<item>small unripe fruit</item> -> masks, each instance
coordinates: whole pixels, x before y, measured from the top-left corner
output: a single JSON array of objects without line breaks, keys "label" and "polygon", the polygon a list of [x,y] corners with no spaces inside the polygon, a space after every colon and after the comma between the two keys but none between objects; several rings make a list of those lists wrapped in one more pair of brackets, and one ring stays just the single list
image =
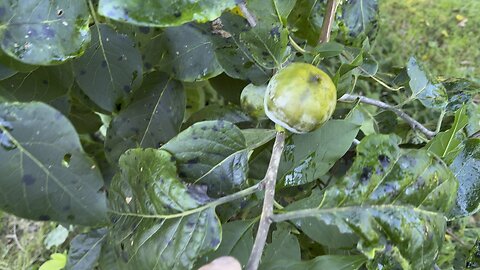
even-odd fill
[{"label": "small unripe fruit", "polygon": [[273,76],[268,85],[265,93],[264,106],[266,115],[275,123],[294,133],[306,133],[315,130],[328,120],[332,115],[335,108],[337,99],[336,88],[330,77],[324,72],[311,64],[303,63],[293,63],[278,72]]},{"label": "small unripe fruit", "polygon": [[258,86],[252,85],[254,84],[249,84],[243,89],[240,97],[241,105],[242,109],[252,117],[256,119],[265,119],[266,117],[264,107],[264,100],[266,88],[266,85]]}]

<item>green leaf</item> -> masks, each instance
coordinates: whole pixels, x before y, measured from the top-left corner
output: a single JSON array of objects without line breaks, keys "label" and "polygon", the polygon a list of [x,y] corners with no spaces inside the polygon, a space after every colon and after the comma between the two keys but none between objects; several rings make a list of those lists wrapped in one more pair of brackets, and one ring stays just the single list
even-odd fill
[{"label": "green leaf", "polygon": [[455,120],[452,127],[448,130],[437,134],[425,147],[428,151],[436,154],[444,160],[447,164],[451,163],[462,149],[462,142],[461,135],[463,129],[468,123],[468,117],[466,113],[466,107],[464,106],[459,109],[455,114]]},{"label": "green leaf", "polygon": [[[186,212],[202,205],[211,199],[194,186],[186,187],[178,178],[174,159],[169,153],[163,150],[149,149],[134,149],[128,151],[120,158],[119,165],[121,169],[112,182],[109,194],[109,199],[112,210],[116,213],[114,225],[111,229],[110,240],[118,254],[124,258],[128,269],[191,269],[196,259],[208,252],[217,248],[221,240],[221,227],[213,208],[208,208],[190,213]],[[149,215],[166,215],[164,219],[147,217]],[[178,215],[169,217],[169,213]]]},{"label": "green leaf", "polygon": [[296,37],[307,40],[310,45],[317,45],[320,35],[321,28],[323,23],[323,14],[325,14],[326,1],[310,0],[297,0],[295,6],[293,10],[288,18],[288,22],[292,29],[292,31]]},{"label": "green leaf", "polygon": [[221,120],[230,122],[237,125],[247,124],[254,120],[244,112],[243,112],[241,108],[235,105],[217,105],[215,104],[207,106],[195,113],[184,123],[183,127],[188,127],[198,122],[212,120]]},{"label": "green leaf", "polygon": [[313,181],[328,172],[337,160],[343,156],[350,147],[360,127],[358,125],[346,120],[331,120],[317,130],[307,134],[298,135],[294,135],[287,139],[284,153],[283,153],[278,172],[280,183],[285,186],[301,185]]},{"label": "green leaf", "polygon": [[259,147],[267,143],[273,139],[274,137],[275,139],[276,132],[275,130],[265,129],[243,129],[242,132],[245,138],[247,147],[250,149],[254,149]]},{"label": "green leaf", "polygon": [[347,40],[356,44],[360,44],[367,37],[371,39],[375,37],[378,29],[378,17],[379,9],[377,0],[347,0],[341,7],[342,11],[341,18],[342,23],[347,29],[346,33],[344,33]]},{"label": "green leaf", "polygon": [[71,106],[68,114],[68,118],[74,126],[78,133],[95,133],[102,126],[102,122],[96,110],[96,106],[92,106],[92,102],[82,91],[76,83],[75,83],[70,92],[70,104]]},{"label": "green leaf", "polygon": [[210,196],[217,197],[227,194],[239,189],[245,182],[248,170],[248,151],[243,133],[234,124],[220,120],[215,121],[208,121],[196,123],[182,132],[160,148],[171,152],[176,159],[180,177],[187,182],[206,185]]},{"label": "green leaf", "polygon": [[471,247],[470,253],[466,262],[465,267],[467,269],[478,269],[479,266],[480,268],[480,260],[479,256],[480,252],[480,239],[477,239],[477,240],[472,248]]},{"label": "green leaf", "polygon": [[59,1],[35,1],[22,0],[18,1],[2,1],[0,5],[2,12],[0,15],[0,36],[2,40],[1,49],[9,56],[24,63],[35,65],[47,65],[58,64],[69,59],[81,55],[86,46],[90,40],[90,33],[88,29],[89,19],[89,15],[86,1],[77,1],[73,0]]},{"label": "green leaf", "polygon": [[304,269],[312,270],[321,269],[344,270],[355,270],[360,268],[366,261],[366,256],[356,255],[345,256],[337,255],[323,255],[308,261],[301,261],[289,260],[281,259],[274,262],[268,264],[262,269],[289,270],[306,270]]},{"label": "green leaf", "polygon": [[471,216],[480,210],[480,139],[476,138],[474,139],[470,139],[465,142],[463,150],[459,153],[453,162],[450,166],[451,169],[455,175],[459,183],[456,201],[456,206],[454,207],[450,216],[456,217]]},{"label": "green leaf", "polygon": [[221,256],[234,256],[244,268],[247,264],[254,241],[253,230],[256,221],[248,220],[239,220],[222,224],[222,240],[218,248],[214,251],[209,253],[198,261],[198,266],[208,263]]},{"label": "green leaf", "polygon": [[159,68],[173,76],[177,79],[190,82],[200,80],[204,80],[218,75],[223,71],[215,57],[213,44],[208,35],[201,25],[191,23],[176,27],[166,28],[161,35],[161,42],[158,50],[162,51],[162,57],[159,63]]},{"label": "green leaf", "polygon": [[118,159],[127,149],[139,147],[142,148],[150,148],[159,147],[178,134],[183,118],[185,107],[185,93],[181,84],[177,81],[170,78],[165,73],[154,72],[147,75],[140,89],[134,92],[128,106],[120,111],[120,113],[113,118],[108,129],[105,144],[107,156],[112,163],[116,163]]},{"label": "green leaf", "polygon": [[0,208],[21,217],[37,220],[51,220],[82,225],[97,225],[106,223],[106,208],[105,195],[101,190],[103,183],[102,177],[95,163],[84,153],[77,134],[73,127],[63,115],[45,104],[33,102],[28,104],[20,103],[6,103],[0,104],[0,160],[4,161],[0,164],[0,173],[4,176],[1,180],[2,186],[0,190]]},{"label": "green leaf", "polygon": [[[356,237],[360,239],[357,249],[370,259],[375,259],[378,263],[390,265],[400,265],[405,269],[428,269],[436,257],[442,242],[445,225],[444,215],[450,211],[455,201],[456,194],[452,191],[457,190],[457,181],[452,173],[440,159],[424,150],[403,150],[398,147],[400,140],[397,136],[371,135],[364,138],[357,147],[357,156],[345,176],[321,193],[314,193],[311,198],[303,199],[288,207],[295,209],[316,208],[311,210],[304,210],[306,218],[299,219],[295,222],[309,237],[315,240],[323,236],[322,231],[315,228],[327,225],[335,226],[346,237]],[[423,258],[418,257],[421,251]]]},{"label": "green leaf", "polygon": [[215,45],[215,54],[219,63],[225,71],[230,77],[250,81],[258,85],[264,84],[269,78],[272,72],[257,63],[242,40],[240,38],[240,34],[243,32],[252,31],[247,21],[242,17],[225,12],[217,23],[212,25],[211,34],[212,32],[212,40]]},{"label": "green leaf", "polygon": [[410,100],[417,99],[426,107],[432,109],[443,109],[447,104],[448,99],[447,94],[445,88],[442,84],[434,84],[430,82],[424,70],[420,67],[415,58],[411,57],[407,65],[407,72],[410,79],[409,85],[413,95],[409,98]]},{"label": "green leaf", "polygon": [[219,17],[224,10],[235,7],[236,3],[234,0],[217,1],[215,0],[196,0],[190,1],[182,0],[180,1],[168,0],[160,2],[152,0],[141,1],[139,0],[100,0],[98,10],[101,15],[112,19],[126,22],[138,25],[160,27],[177,26],[191,21],[204,22],[213,20]]},{"label": "green leaf", "polygon": [[67,257],[65,254],[59,253],[53,253],[52,255],[51,253],[50,259],[42,264],[39,268],[39,270],[59,270],[64,269],[65,266],[67,261]]},{"label": "green leaf", "polygon": [[272,242],[266,246],[259,269],[275,269],[275,267],[268,266],[272,264],[276,265],[277,262],[281,260],[292,261],[301,261],[300,245],[297,238],[291,233],[290,229],[281,227],[272,233]]},{"label": "green leaf", "polygon": [[68,256],[67,262],[66,269],[71,270],[75,270],[94,269],[95,266],[99,258],[101,250],[106,238],[107,233],[107,229],[102,228],[93,230],[87,233],[80,234],[76,236],[71,240]]},{"label": "green leaf", "polygon": [[64,243],[68,236],[69,232],[70,231],[61,225],[58,225],[58,226],[47,234],[44,240],[44,244],[47,249],[51,249],[53,247],[58,247],[62,245]]},{"label": "green leaf", "polygon": [[442,83],[444,86],[448,95],[448,104],[446,107],[447,112],[451,113],[456,111],[462,107],[463,105],[468,103],[473,100],[473,99],[480,91],[480,84],[466,79],[450,79],[443,82]]},{"label": "green leaf", "polygon": [[7,79],[0,82],[0,86],[2,86],[4,90],[0,90],[0,95],[5,97],[12,101],[28,102],[33,100],[37,101],[50,102],[57,98],[66,95],[72,86],[74,81],[73,72],[70,64],[68,63],[63,65],[51,67],[41,67],[33,71],[26,73],[19,73]]},{"label": "green leaf", "polygon": [[17,72],[16,70],[12,69],[1,63],[0,64],[0,80],[4,80],[16,74]]},{"label": "green leaf", "polygon": [[74,62],[75,79],[81,88],[88,96],[94,102],[103,109],[111,112],[115,110],[117,104],[121,103],[129,96],[132,91],[139,87],[142,81],[142,62],[140,52],[135,48],[133,43],[128,36],[117,33],[113,28],[105,24],[100,24],[91,26],[92,38],[92,42],[85,52],[85,54]]}]

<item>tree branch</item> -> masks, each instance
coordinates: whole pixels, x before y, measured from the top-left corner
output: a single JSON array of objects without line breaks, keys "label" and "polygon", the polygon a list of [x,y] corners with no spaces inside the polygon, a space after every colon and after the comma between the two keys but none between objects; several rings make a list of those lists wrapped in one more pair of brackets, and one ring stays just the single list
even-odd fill
[{"label": "tree branch", "polygon": [[246,1],[242,1],[237,5],[239,9],[240,9],[244,16],[247,20],[251,27],[255,27],[257,23],[257,21],[255,17],[248,9],[246,5]]},{"label": "tree branch", "polygon": [[436,132],[430,130],[414,119],[406,113],[399,109],[391,105],[385,103],[381,101],[362,96],[358,95],[345,94],[337,101],[344,102],[354,102],[358,100],[359,102],[375,106],[383,109],[392,111],[409,124],[413,129],[418,130],[424,134],[429,138],[435,137]]},{"label": "tree branch", "polygon": [[335,16],[337,5],[337,0],[328,0],[327,4],[326,11],[323,21],[322,26],[319,42],[320,43],[328,42],[330,38],[331,29]]},{"label": "tree branch", "polygon": [[277,174],[278,169],[285,142],[285,132],[277,132],[276,139],[273,147],[271,159],[263,182],[265,186],[265,192],[261,218],[255,240],[246,269],[249,270],[256,270],[259,265],[268,234],[270,226],[272,222],[274,198]]}]

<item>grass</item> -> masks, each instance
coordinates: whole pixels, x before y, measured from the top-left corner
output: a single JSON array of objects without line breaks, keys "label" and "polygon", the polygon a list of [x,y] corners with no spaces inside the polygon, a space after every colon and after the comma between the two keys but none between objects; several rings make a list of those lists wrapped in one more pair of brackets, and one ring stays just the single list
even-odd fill
[{"label": "grass", "polygon": [[36,270],[45,260],[46,255],[46,250],[43,244],[44,237],[53,226],[49,223],[34,222],[18,218],[13,216],[0,213],[0,270]]},{"label": "grass", "polygon": [[413,55],[423,62],[434,76],[480,78],[480,23],[480,1],[476,0],[406,0],[402,1],[392,0],[380,0],[380,28],[374,49],[374,54],[382,65],[391,66],[404,66],[410,56]]}]

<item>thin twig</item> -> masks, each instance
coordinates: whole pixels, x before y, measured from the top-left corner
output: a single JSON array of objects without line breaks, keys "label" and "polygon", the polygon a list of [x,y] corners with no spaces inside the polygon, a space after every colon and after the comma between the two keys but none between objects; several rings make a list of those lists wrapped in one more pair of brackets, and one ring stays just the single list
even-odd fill
[{"label": "thin twig", "polygon": [[257,23],[257,21],[255,17],[248,9],[246,5],[246,2],[242,2],[238,4],[238,8],[240,9],[243,14],[243,15],[247,20],[251,27],[255,27]]},{"label": "thin twig", "polygon": [[319,43],[324,43],[329,41],[330,39],[331,28],[334,20],[337,6],[337,0],[328,0],[326,10],[326,12],[323,20],[321,32],[319,40]]},{"label": "thin twig", "polygon": [[285,142],[285,132],[277,132],[276,139],[273,147],[271,159],[264,179],[265,181],[265,193],[261,217],[255,241],[246,268],[248,270],[256,270],[259,265],[268,234],[270,226],[272,222],[274,198],[277,174],[278,169]]},{"label": "thin twig", "polygon": [[429,138],[435,137],[436,133],[430,130],[414,119],[406,113],[399,109],[393,106],[378,100],[372,99],[364,96],[348,94],[344,94],[338,101],[343,102],[352,102],[359,101],[359,102],[375,106],[383,109],[392,111],[405,121],[414,129],[418,130],[424,134]]}]

